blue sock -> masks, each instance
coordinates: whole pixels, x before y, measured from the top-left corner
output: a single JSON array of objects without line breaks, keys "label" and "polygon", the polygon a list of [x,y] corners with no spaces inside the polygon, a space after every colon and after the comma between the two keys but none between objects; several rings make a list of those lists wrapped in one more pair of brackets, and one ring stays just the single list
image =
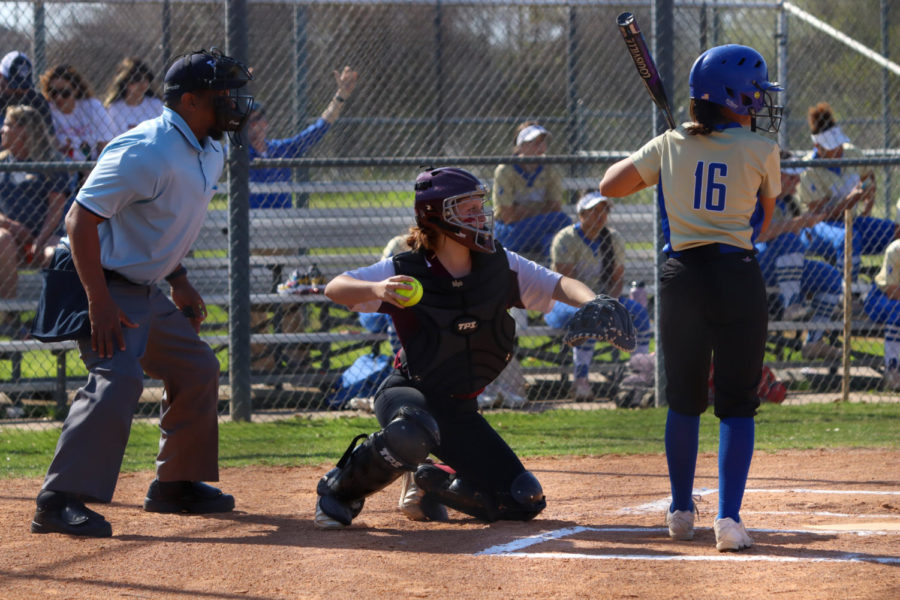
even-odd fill
[{"label": "blue sock", "polygon": [[698,450],[700,416],[693,416],[681,414],[669,409],[667,417],[665,433],[665,444],[671,491],[673,500],[669,511],[682,510],[691,510],[693,506],[692,493]]},{"label": "blue sock", "polygon": [[720,420],[718,461],[719,479],[719,509],[718,518],[731,518],[737,522],[741,521],[739,515],[754,449],[755,425],[754,418],[731,417]]}]

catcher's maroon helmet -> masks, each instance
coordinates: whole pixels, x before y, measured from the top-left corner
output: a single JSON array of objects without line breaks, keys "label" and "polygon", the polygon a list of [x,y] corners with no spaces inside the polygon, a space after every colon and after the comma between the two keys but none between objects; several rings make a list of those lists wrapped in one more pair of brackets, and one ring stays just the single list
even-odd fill
[{"label": "catcher's maroon helmet", "polygon": [[[464,169],[451,167],[440,167],[426,170],[418,175],[415,185],[415,207],[416,223],[420,228],[438,230],[446,234],[459,243],[475,251],[490,253],[495,251],[493,239],[493,212],[485,205],[487,189],[477,177]],[[481,210],[477,213],[461,213],[458,209],[464,202],[479,197]]]}]

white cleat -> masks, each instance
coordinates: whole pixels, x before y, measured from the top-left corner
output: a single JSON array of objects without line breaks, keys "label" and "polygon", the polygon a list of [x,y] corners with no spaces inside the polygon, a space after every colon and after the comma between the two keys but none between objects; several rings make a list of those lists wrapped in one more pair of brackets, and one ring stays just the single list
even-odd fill
[{"label": "white cleat", "polygon": [[666,517],[666,524],[668,527],[670,538],[678,540],[692,540],[694,536],[694,525],[695,517],[698,512],[695,504],[691,510],[683,510],[669,511],[667,508]]},{"label": "white cleat", "polygon": [[736,522],[730,518],[725,518],[721,519],[716,519],[714,523],[714,528],[716,540],[716,547],[719,552],[736,551],[752,547],[753,542],[742,522]]},{"label": "white cleat", "polygon": [[589,402],[594,400],[594,393],[589,380],[586,378],[576,378],[574,381],[574,400],[577,402]]},{"label": "white cleat", "polygon": [[477,405],[480,410],[486,410],[494,408],[499,405],[500,399],[496,395],[486,392],[482,392],[477,398]]},{"label": "white cleat", "polygon": [[319,497],[316,504],[314,523],[315,527],[326,530],[332,530],[343,529],[348,526],[325,513],[321,506],[322,497]]},{"label": "white cleat", "polygon": [[786,321],[797,321],[805,319],[808,315],[809,311],[807,307],[800,303],[796,303],[789,306],[784,309],[783,320]]},{"label": "white cleat", "polygon": [[509,392],[500,392],[500,399],[501,407],[511,409],[516,409],[524,407],[528,400],[525,396]]},{"label": "white cleat", "polygon": [[423,521],[427,520],[421,506],[421,499],[424,493],[415,482],[413,472],[405,472],[401,478],[401,492],[398,507],[403,514],[409,519],[415,521]]},{"label": "white cleat", "polygon": [[416,484],[413,472],[405,472],[401,479],[401,492],[398,507],[407,518],[414,521],[433,521],[446,522],[448,518],[446,508],[442,505],[425,497],[425,492]]}]

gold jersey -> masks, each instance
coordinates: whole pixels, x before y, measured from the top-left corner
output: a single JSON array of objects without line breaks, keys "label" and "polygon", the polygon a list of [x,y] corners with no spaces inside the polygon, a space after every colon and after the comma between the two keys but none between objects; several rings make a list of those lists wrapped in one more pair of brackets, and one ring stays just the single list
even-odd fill
[{"label": "gold jersey", "polygon": [[538,214],[557,210],[563,199],[562,177],[558,170],[551,165],[540,165],[535,171],[527,172],[514,165],[501,163],[495,170],[492,191],[492,201],[495,218],[501,222],[505,222],[510,206],[528,206],[535,209]]},{"label": "gold jersey", "polygon": [[900,240],[894,240],[886,249],[882,266],[879,272],[875,277],[874,281],[883,291],[886,287],[900,285]]},{"label": "gold jersey", "polygon": [[[807,168],[803,173],[797,189],[798,197],[803,206],[808,209],[811,203],[828,199],[830,204],[836,204],[847,196],[861,181],[860,173],[863,167],[850,167],[830,168],[818,167],[816,168]],[[849,143],[844,143],[843,148],[842,158],[863,158],[864,156],[861,150]],[[816,158],[815,152],[811,152],[802,158],[809,160]]]},{"label": "gold jersey", "polygon": [[757,197],[775,197],[781,192],[779,147],[775,142],[740,126],[729,127],[706,135],[688,135],[682,126],[654,138],[633,154],[631,158],[643,181],[650,186],[661,183],[659,200],[663,232],[671,249],[679,251],[713,243],[721,243],[749,250],[753,248],[750,219],[757,205]]}]

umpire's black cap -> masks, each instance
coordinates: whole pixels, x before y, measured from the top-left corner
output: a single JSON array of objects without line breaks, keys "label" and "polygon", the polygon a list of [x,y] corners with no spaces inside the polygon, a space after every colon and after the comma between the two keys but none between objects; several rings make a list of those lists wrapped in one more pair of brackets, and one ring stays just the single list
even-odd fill
[{"label": "umpire's black cap", "polygon": [[167,99],[180,97],[184,93],[202,90],[219,90],[240,88],[252,79],[252,75],[242,63],[221,53],[217,48],[213,47],[210,51],[201,50],[186,54],[176,59],[165,75],[164,84],[164,95]]}]

